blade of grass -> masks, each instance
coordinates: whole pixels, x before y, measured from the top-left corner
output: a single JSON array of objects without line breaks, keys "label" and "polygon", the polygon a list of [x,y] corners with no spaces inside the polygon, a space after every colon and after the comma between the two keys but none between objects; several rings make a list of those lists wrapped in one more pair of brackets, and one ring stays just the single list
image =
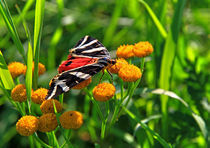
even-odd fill
[{"label": "blade of grass", "polygon": [[165,141],[160,135],[148,127],[145,123],[141,122],[141,120],[131,112],[128,110],[123,106],[122,107],[124,110],[131,118],[132,119],[139,123],[142,127],[143,129],[147,131],[151,134],[152,134],[153,138],[160,142],[161,145],[165,148],[172,148],[172,146]]},{"label": "blade of grass", "polygon": [[11,75],[8,69],[7,65],[5,61],[2,53],[0,49],[0,76],[2,83],[3,87],[6,89],[10,90],[14,87],[14,83]]},{"label": "blade of grass", "polygon": [[149,90],[146,92],[152,92],[150,93],[157,94],[162,95],[162,94],[170,97],[179,101],[186,107],[187,107],[188,111],[190,112],[192,116],[195,120],[199,127],[207,143],[208,141],[208,132],[205,122],[202,118],[203,117],[201,117],[193,112],[191,108],[183,99],[173,92],[164,90],[165,89],[155,89],[153,90]]},{"label": "blade of grass", "polygon": [[22,56],[25,63],[26,63],[26,57],[23,46],[21,42],[15,26],[9,10],[5,1],[3,0],[1,1],[0,2],[0,12],[8,29],[14,42],[16,46],[18,51],[19,51]]},{"label": "blade of grass", "polygon": [[43,21],[44,16],[44,12],[45,0],[38,0],[36,1],[35,14],[34,31],[34,54],[35,58],[34,63],[34,68],[33,83],[34,89],[36,89],[38,84],[38,69],[39,57],[40,47],[42,31]]},{"label": "blade of grass", "polygon": [[124,0],[117,0],[116,2],[114,11],[112,16],[111,21],[109,24],[110,24],[105,33],[104,39],[103,42],[107,47],[109,45],[111,40],[112,40],[113,35],[116,29],[118,22],[118,20],[121,14],[123,3],[124,5]]},{"label": "blade of grass", "polygon": [[148,4],[143,0],[138,0],[146,9],[154,23],[158,29],[163,38],[166,38],[167,37],[167,33],[157,17]]},{"label": "blade of grass", "polygon": [[[164,48],[163,55],[161,63],[160,78],[160,88],[167,90],[169,89],[170,85],[171,72],[173,67],[173,62],[175,55],[176,46],[178,38],[179,31],[182,18],[183,11],[186,1],[187,0],[179,0],[176,6],[177,6],[175,12],[172,23],[171,28],[167,37],[166,42]],[[167,138],[168,126],[167,113],[168,107],[167,109],[168,97],[166,96],[161,96],[161,108],[163,117],[162,118],[162,127],[163,137]]]},{"label": "blade of grass", "polygon": [[56,57],[56,46],[61,38],[63,33],[62,28],[60,27],[58,28],[57,28],[54,34],[50,43],[50,46],[48,52],[48,69],[50,70],[55,69],[56,63],[55,65]]},{"label": "blade of grass", "polygon": [[27,104],[29,112],[30,115],[31,113],[31,98],[32,82],[32,71],[33,55],[33,51],[31,43],[31,39],[30,32],[28,28],[28,26],[25,20],[23,15],[21,15],[21,11],[18,6],[17,4],[16,7],[16,8],[18,12],[21,16],[21,17],[23,24],[26,34],[28,41],[27,59],[27,64],[26,77],[25,82],[26,86],[27,100]]}]

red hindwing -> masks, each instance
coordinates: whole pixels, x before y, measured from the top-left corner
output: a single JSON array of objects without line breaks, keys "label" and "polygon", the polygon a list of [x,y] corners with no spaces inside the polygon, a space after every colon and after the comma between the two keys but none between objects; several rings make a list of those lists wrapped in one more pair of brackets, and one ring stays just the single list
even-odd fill
[{"label": "red hindwing", "polygon": [[96,62],[95,61],[98,59],[96,58],[90,58],[78,57],[74,57],[68,56],[68,60],[64,61],[59,65],[58,72],[61,73],[65,71],[80,67],[84,66],[88,64],[92,64]]}]

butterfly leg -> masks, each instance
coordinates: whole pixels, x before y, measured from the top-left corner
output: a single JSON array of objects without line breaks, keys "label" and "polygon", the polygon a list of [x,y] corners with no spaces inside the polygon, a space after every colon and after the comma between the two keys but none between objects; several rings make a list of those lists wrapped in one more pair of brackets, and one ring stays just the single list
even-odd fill
[{"label": "butterfly leg", "polygon": [[104,70],[102,70],[102,76],[100,78],[99,83],[101,83],[102,78],[104,75]]},{"label": "butterfly leg", "polygon": [[108,74],[111,76],[111,81],[113,85],[113,76],[109,70],[107,69]]}]

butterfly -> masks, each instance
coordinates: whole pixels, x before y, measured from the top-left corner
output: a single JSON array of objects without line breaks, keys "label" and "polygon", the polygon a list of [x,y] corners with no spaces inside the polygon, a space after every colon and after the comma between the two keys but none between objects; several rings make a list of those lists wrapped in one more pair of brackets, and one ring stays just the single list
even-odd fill
[{"label": "butterfly", "polygon": [[69,50],[69,55],[67,60],[61,63],[61,64],[58,69],[59,74],[54,77],[51,81],[49,90],[47,95],[45,99],[47,100],[53,98],[54,98],[65,92],[68,92],[71,88],[80,83],[88,79],[96,74],[109,65],[112,65],[116,63],[116,61],[111,59],[110,55],[107,49],[98,40],[93,38],[89,36],[84,36],[86,37],[81,38],[75,46],[74,48]]}]

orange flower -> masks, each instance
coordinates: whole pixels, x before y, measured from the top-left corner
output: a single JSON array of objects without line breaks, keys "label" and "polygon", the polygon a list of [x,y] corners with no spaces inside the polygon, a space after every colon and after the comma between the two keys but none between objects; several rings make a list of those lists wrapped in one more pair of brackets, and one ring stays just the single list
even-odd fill
[{"label": "orange flower", "polygon": [[[43,63],[38,63],[38,75],[40,75],[44,74],[46,70],[45,65],[41,64]],[[31,68],[34,69],[34,66]],[[33,63],[33,65],[34,65],[34,64]],[[34,71],[34,70],[33,69],[33,71]]]},{"label": "orange flower", "polygon": [[[45,73],[46,69],[44,65],[42,63],[38,63],[38,74],[39,76]],[[32,68],[32,73],[34,73],[34,63],[33,61]],[[26,74],[26,72],[27,68],[25,68],[24,74]]]},{"label": "orange flower", "polygon": [[68,112],[64,112],[59,118],[60,122],[62,127],[66,129],[76,129],[80,128],[83,123],[83,117],[81,113],[77,111],[66,111]]},{"label": "orange flower", "polygon": [[22,102],[27,100],[26,90],[25,85],[21,84],[17,85],[16,84],[15,88],[13,88],[11,92],[11,96],[14,101]]},{"label": "orange flower", "polygon": [[128,65],[128,63],[125,59],[121,58],[116,60],[116,64],[115,64],[108,68],[108,70],[112,73],[113,73],[117,74],[121,67],[122,68],[124,66]]},{"label": "orange flower", "polygon": [[44,88],[40,88],[38,89],[32,93],[31,99],[34,103],[39,104],[41,104],[44,100],[45,102],[45,98],[48,92],[48,90]]},{"label": "orange flower", "polygon": [[40,108],[42,112],[42,113],[46,114],[47,113],[54,113],[54,109],[53,102],[53,100],[57,111],[57,112],[61,112],[62,110],[62,106],[59,101],[54,99],[49,99],[51,100],[46,100],[41,104]]},{"label": "orange flower", "polygon": [[139,79],[140,79],[142,74],[141,75],[141,70],[137,67],[133,65],[128,65],[123,67],[119,70],[118,75],[123,81],[128,82],[133,82]]},{"label": "orange flower", "polygon": [[117,55],[117,57],[121,58],[125,58],[126,59],[134,56],[133,51],[134,46],[132,45],[123,45],[119,47],[118,48],[116,53]]},{"label": "orange flower", "polygon": [[78,84],[71,89],[82,89],[88,86],[92,81],[92,79],[90,78]]},{"label": "orange flower", "polygon": [[136,44],[135,45],[133,49],[133,52],[135,56],[140,57],[144,57],[149,55],[153,52],[153,48],[151,44],[147,41],[143,42],[140,42]]},{"label": "orange flower", "polygon": [[15,78],[21,75],[21,74],[25,74],[24,73],[26,66],[23,64],[19,62],[13,62],[8,65],[8,69],[10,72],[13,78]]},{"label": "orange flower", "polygon": [[34,116],[29,115],[25,116],[22,116],[24,117],[20,118],[16,124],[16,129],[19,134],[23,136],[29,136],[31,135],[38,130],[38,126],[39,120]]},{"label": "orange flower", "polygon": [[52,113],[50,113],[42,115],[39,119],[39,123],[38,130],[42,132],[49,132],[54,130],[58,125],[56,117],[56,115]]},{"label": "orange flower", "polygon": [[115,93],[116,90],[113,84],[107,83],[100,83],[102,84],[98,84],[93,90],[93,95],[95,99],[95,100],[100,101],[106,101],[113,97]]}]

